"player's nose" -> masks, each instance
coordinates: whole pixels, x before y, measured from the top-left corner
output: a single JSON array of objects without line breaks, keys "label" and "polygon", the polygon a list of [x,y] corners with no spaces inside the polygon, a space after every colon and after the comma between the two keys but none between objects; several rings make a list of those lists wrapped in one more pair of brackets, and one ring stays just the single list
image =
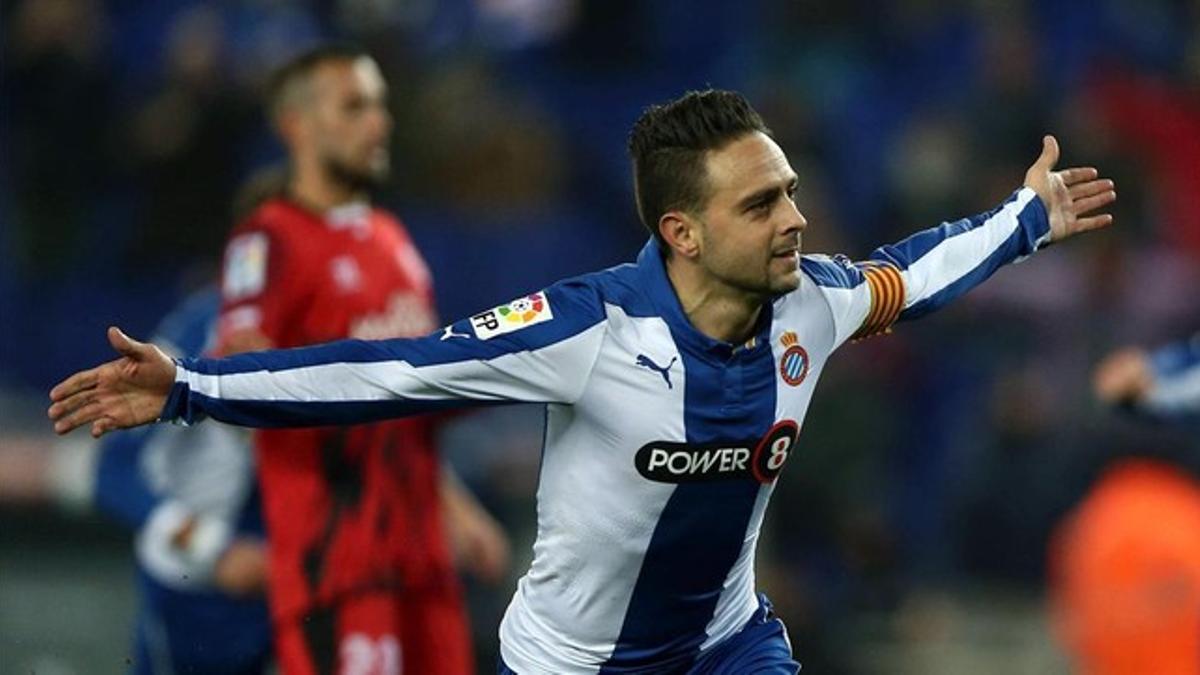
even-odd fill
[{"label": "player's nose", "polygon": [[803,214],[794,203],[788,200],[788,206],[785,210],[785,214],[782,223],[782,233],[786,235],[802,232],[807,226],[807,220]]}]

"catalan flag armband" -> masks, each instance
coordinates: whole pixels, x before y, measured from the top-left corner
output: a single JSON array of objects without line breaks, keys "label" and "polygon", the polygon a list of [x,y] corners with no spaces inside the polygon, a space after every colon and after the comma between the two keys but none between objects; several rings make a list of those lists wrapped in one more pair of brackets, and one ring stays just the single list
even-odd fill
[{"label": "catalan flag armband", "polygon": [[858,340],[890,332],[892,324],[897,320],[904,306],[905,292],[903,279],[897,267],[893,263],[878,261],[868,261],[857,264],[864,276],[869,287],[871,295],[870,309],[861,326],[850,339]]}]

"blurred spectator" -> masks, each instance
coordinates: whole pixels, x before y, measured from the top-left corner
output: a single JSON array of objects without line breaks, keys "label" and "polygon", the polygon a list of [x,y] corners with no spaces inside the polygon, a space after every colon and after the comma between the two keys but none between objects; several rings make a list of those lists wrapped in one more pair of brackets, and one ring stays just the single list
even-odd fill
[{"label": "blurred spectator", "polygon": [[24,0],[6,11],[0,78],[11,145],[7,153],[15,205],[16,261],[28,276],[39,279],[54,277],[86,255],[86,246],[94,240],[87,231],[104,227],[95,206],[113,186],[109,179],[110,160],[114,155],[113,104],[114,83],[109,74],[107,45],[110,38],[107,12],[97,0]]},{"label": "blurred spectator", "polygon": [[194,261],[216,259],[227,231],[228,211],[239,178],[239,150],[255,119],[254,100],[249,93],[230,86],[223,58],[226,50],[222,15],[210,5],[198,5],[180,13],[169,26],[160,87],[130,115],[130,150],[137,184],[143,187],[145,199],[127,254],[129,269],[145,275],[148,263],[173,270]]},{"label": "blurred spectator", "polygon": [[1058,532],[1051,551],[1053,604],[1058,634],[1069,649],[1080,672],[1111,675],[1151,673],[1182,674],[1199,672],[1200,636],[1196,628],[1200,614],[1200,483],[1171,466],[1142,460],[1119,464],[1106,473]]}]

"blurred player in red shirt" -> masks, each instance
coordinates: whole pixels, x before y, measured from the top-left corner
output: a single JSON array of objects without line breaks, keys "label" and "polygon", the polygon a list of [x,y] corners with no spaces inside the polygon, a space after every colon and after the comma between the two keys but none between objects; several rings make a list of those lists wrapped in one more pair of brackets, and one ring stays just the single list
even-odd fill
[{"label": "blurred player in red shirt", "polygon": [[[499,577],[507,560],[507,544],[490,519],[450,479],[443,478],[434,441],[436,424],[429,417],[350,427],[260,431],[255,440],[269,544],[269,595],[280,665],[287,675],[338,673],[347,675],[462,674],[474,671],[458,581],[443,527],[443,515],[459,519],[456,540],[466,540],[468,560],[482,576]],[[373,339],[425,335],[436,327],[430,273],[399,221],[368,203],[366,193],[388,175],[392,119],[386,107],[386,85],[377,64],[363,52],[327,45],[300,56],[276,72],[269,94],[270,116],[289,153],[289,173],[282,194],[263,203],[235,228],[225,251],[219,341],[225,354],[265,348],[287,348],[348,337]]]}]

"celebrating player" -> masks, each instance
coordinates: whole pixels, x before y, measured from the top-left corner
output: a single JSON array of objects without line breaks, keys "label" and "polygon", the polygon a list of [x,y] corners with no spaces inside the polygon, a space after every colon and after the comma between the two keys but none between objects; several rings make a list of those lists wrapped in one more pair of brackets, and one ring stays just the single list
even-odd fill
[{"label": "celebrating player", "polygon": [[816,382],[831,352],[845,341],[887,331],[897,320],[916,318],[958,297],[1005,263],[1028,256],[1047,243],[1111,223],[1109,214],[1088,215],[1114,201],[1113,184],[1088,167],[1054,171],[1060,150],[1048,135],[1022,186],[993,211],[939,226],[877,250],[864,262],[799,252],[806,221],[793,200],[799,179],[759,116],[739,94],[706,90],[646,110],[630,138],[638,210],[653,236],[633,263],[572,279],[415,339],[339,342],[310,348],[175,362],[113,328],[108,337],[122,358],[72,376],[53,389],[49,414],[59,434],[89,424],[93,434],[156,420],[194,422],[208,416],[237,424],[271,427],[343,423],[410,415],[454,405],[517,401],[547,403],[544,457],[538,491],[538,534],[531,568],[521,580],[500,629],[503,673],[685,672],[792,673],[797,669],[783,626],[754,586],[755,550],[764,511],[777,477],[792,453]]}]

